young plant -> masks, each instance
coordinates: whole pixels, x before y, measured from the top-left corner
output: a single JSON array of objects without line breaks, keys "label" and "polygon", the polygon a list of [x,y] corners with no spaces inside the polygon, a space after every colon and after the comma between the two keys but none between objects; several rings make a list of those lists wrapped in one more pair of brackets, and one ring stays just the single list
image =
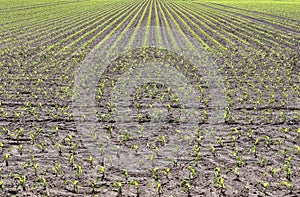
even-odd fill
[{"label": "young plant", "polygon": [[92,188],[92,193],[95,193],[95,188],[97,188],[97,186],[99,179],[97,178],[93,180],[92,180],[90,184],[90,185]]},{"label": "young plant", "polygon": [[156,181],[159,179],[158,174],[158,170],[159,169],[155,168],[153,170],[153,176]]},{"label": "young plant", "polygon": [[4,148],[4,146],[2,142],[0,142],[0,152],[2,155]]},{"label": "young plant", "polygon": [[103,181],[105,176],[105,167],[104,166],[100,166],[98,170],[97,169],[98,174],[100,172],[102,176],[101,179],[101,181]]},{"label": "young plant", "polygon": [[133,145],[132,144],[131,149],[134,149],[137,154],[138,152],[139,146],[137,145]]},{"label": "young plant", "polygon": [[34,170],[35,174],[36,177],[37,175],[39,164],[37,163],[32,166]]},{"label": "young plant", "polygon": [[79,191],[78,184],[78,180],[74,180],[73,182],[70,180],[66,180],[64,183],[65,187],[68,183],[71,183],[73,185],[73,189],[75,193],[78,193]]},{"label": "young plant", "polygon": [[183,192],[187,193],[188,195],[188,197],[192,196],[191,195],[191,185],[189,181],[185,180],[183,180],[180,184],[181,187],[183,187]]},{"label": "young plant", "polygon": [[46,148],[46,147],[44,142],[39,143],[41,144],[36,144],[36,146],[42,151],[40,152],[45,152]]},{"label": "young plant", "polygon": [[270,171],[271,169],[271,175],[274,179],[275,173],[276,175],[279,171],[280,173],[280,168],[273,168],[271,167]]},{"label": "young plant", "polygon": [[265,136],[265,137],[266,144],[269,148],[271,144],[270,141],[270,137],[269,136]]},{"label": "young plant", "polygon": [[57,146],[59,154],[61,157],[62,155],[62,147],[61,143],[57,142],[58,143],[55,143],[54,147],[56,148]]},{"label": "young plant", "polygon": [[178,162],[175,158],[175,160],[173,160],[173,167],[178,167]]},{"label": "young plant", "polygon": [[42,176],[38,178],[34,184],[31,189],[34,189],[37,185],[41,185],[45,191],[47,187],[47,182],[45,178]]},{"label": "young plant", "polygon": [[81,175],[83,171],[82,170],[82,166],[77,164],[74,164],[74,166],[77,170],[75,174],[75,175],[78,179],[79,175]]},{"label": "young plant", "polygon": [[190,169],[189,180],[196,178],[194,177],[196,177],[195,168],[192,166],[188,166],[189,171]]},{"label": "young plant", "polygon": [[282,181],[281,184],[283,186],[287,187],[290,192],[291,194],[292,192],[294,188],[294,187],[291,183],[286,181]]},{"label": "young plant", "polygon": [[236,179],[240,178],[239,177],[239,168],[237,167],[236,166],[233,170],[234,174],[236,175]]},{"label": "young plant", "polygon": [[222,147],[223,147],[223,138],[221,137],[219,137],[217,143],[218,144]]},{"label": "young plant", "polygon": [[135,180],[134,180],[130,182],[130,184],[135,186],[136,192],[136,197],[140,197],[141,191],[140,191],[138,182]]},{"label": "young plant", "polygon": [[71,153],[69,156],[69,165],[70,163],[73,167],[74,163],[74,155]]},{"label": "young plant", "polygon": [[291,181],[292,173],[292,171],[290,167],[288,167],[285,169],[286,173],[286,178],[290,181]]},{"label": "young plant", "polygon": [[265,166],[265,160],[263,156],[261,156],[260,159],[260,166],[263,167]]},{"label": "young plant", "polygon": [[128,180],[129,176],[128,171],[124,170],[123,173],[123,175],[126,181]]},{"label": "young plant", "polygon": [[56,166],[55,164],[55,169],[54,170],[56,178],[57,177],[59,173],[60,172],[64,173],[63,172],[61,169],[61,163],[58,162]]},{"label": "young plant", "polygon": [[260,181],[259,179],[258,184],[261,184],[263,188],[263,193],[266,194],[266,191],[269,186],[269,183],[268,182]]},{"label": "young plant", "polygon": [[3,189],[4,182],[1,178],[0,183],[0,191],[4,190]]},{"label": "young plant", "polygon": [[253,154],[254,152],[255,157],[257,157],[257,145],[259,141],[259,139],[255,139],[257,140],[255,141],[253,146],[251,150],[250,150]]},{"label": "young plant", "polygon": [[5,160],[5,165],[8,166],[8,161],[10,156],[11,155],[7,153],[6,155],[5,153],[4,162]]},{"label": "young plant", "polygon": [[92,167],[94,159],[92,156],[92,155],[89,156],[89,161]]},{"label": "young plant", "polygon": [[19,185],[18,183],[17,188],[20,187],[24,190],[22,191],[26,191],[26,185],[27,181],[26,176],[17,174],[15,174],[15,176],[19,181]]},{"label": "young plant", "polygon": [[170,168],[166,168],[162,170],[162,171],[168,180],[169,180],[169,178]]},{"label": "young plant", "polygon": [[23,145],[21,145],[17,146],[17,147],[20,154],[21,156],[23,152]]},{"label": "young plant", "polygon": [[220,188],[222,194],[224,195],[225,193],[225,191],[227,187],[225,186],[225,182],[224,178],[220,177],[217,177],[215,180],[214,184],[219,188]]},{"label": "young plant", "polygon": [[160,181],[157,181],[156,185],[156,189],[158,193],[158,197],[159,196],[163,195],[164,192],[162,188],[161,183]]},{"label": "young plant", "polygon": [[210,145],[212,154],[215,156],[216,156],[216,153],[215,148],[211,143]]},{"label": "young plant", "polygon": [[118,179],[118,181],[113,183],[113,186],[117,188],[118,195],[116,196],[122,196],[122,184]]}]

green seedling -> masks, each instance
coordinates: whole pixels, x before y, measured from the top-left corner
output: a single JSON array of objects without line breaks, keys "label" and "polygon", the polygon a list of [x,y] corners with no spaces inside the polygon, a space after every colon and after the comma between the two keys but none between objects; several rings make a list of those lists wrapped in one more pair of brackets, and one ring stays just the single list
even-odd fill
[{"label": "green seedling", "polygon": [[178,167],[178,161],[177,160],[173,160],[173,165],[174,167]]},{"label": "green seedling", "polygon": [[262,191],[265,195],[266,193],[266,191],[269,186],[269,182],[265,182],[261,180],[258,180],[257,184],[255,185],[261,185],[263,187],[263,191]]},{"label": "green seedling", "polygon": [[135,186],[136,192],[136,197],[140,197],[141,192],[139,188],[139,183],[135,180],[134,180],[130,182],[130,184]]},{"label": "green seedling", "polygon": [[92,155],[89,156],[89,161],[92,167],[94,161],[94,157],[93,159]]},{"label": "green seedling", "polygon": [[166,168],[162,170],[162,171],[168,180],[169,180],[169,178],[170,168]]},{"label": "green seedling", "polygon": [[21,145],[17,146],[18,149],[21,156],[23,153],[23,148],[24,150],[23,145]]},{"label": "green seedling", "polygon": [[124,178],[125,176],[125,180],[128,180],[129,176],[128,171],[124,170],[123,173]]},{"label": "green seedling", "polygon": [[90,185],[92,188],[92,193],[95,193],[95,189],[97,188],[98,181],[98,177],[97,179],[92,180],[90,184]]},{"label": "green seedling", "polygon": [[4,161],[5,161],[5,165],[8,166],[8,161],[10,156],[7,152],[7,154],[5,154]]},{"label": "green seedling", "polygon": [[265,194],[268,186],[269,186],[269,183],[267,182],[263,182],[262,184],[264,189],[263,190],[264,195]]},{"label": "green seedling", "polygon": [[219,137],[217,143],[218,144],[222,147],[223,147],[223,138],[221,137]]},{"label": "green seedling", "polygon": [[74,180],[73,182],[70,180],[66,180],[64,183],[65,187],[68,183],[71,183],[73,185],[73,189],[75,193],[78,193],[79,192],[78,183],[79,183],[78,180]]},{"label": "green seedling", "polygon": [[265,136],[265,137],[266,144],[269,148],[271,144],[270,141],[270,137],[269,136]]},{"label": "green seedling", "polygon": [[156,189],[158,193],[158,196],[161,196],[164,192],[162,188],[161,183],[160,181],[157,181],[156,185]]},{"label": "green seedling", "polygon": [[122,183],[119,181],[116,182],[115,183],[114,181],[113,186],[117,188],[118,196],[122,196]]},{"label": "green seedling", "polygon": [[221,170],[220,165],[214,169],[215,175],[215,177],[219,177],[220,175]]},{"label": "green seedling", "polygon": [[215,148],[211,143],[210,145],[212,154],[215,156],[216,156],[216,152]]},{"label": "green seedling", "polygon": [[97,171],[99,173],[101,173],[102,177],[101,176],[101,181],[103,181],[105,176],[105,167],[104,166],[100,166]]},{"label": "green seedling", "polygon": [[191,193],[191,185],[189,181],[185,180],[183,180],[180,184],[181,187],[183,187],[183,192],[187,193],[188,195],[188,197],[192,196],[191,195],[190,191]]},{"label": "green seedling", "polygon": [[161,136],[161,141],[164,146],[166,144],[166,140],[164,135]]},{"label": "green seedling", "polygon": [[74,155],[71,153],[69,156],[69,164],[74,165]]},{"label": "green seedling", "polygon": [[33,133],[30,134],[32,144],[36,143],[35,142],[35,134]]},{"label": "green seedling", "polygon": [[240,178],[239,177],[239,168],[237,167],[236,166],[233,170],[234,174],[236,175],[236,179]]},{"label": "green seedling", "polygon": [[296,144],[295,149],[297,150],[297,154],[299,154],[300,156],[300,146],[297,146]]},{"label": "green seedling", "polygon": [[61,163],[58,162],[56,166],[55,164],[55,168],[54,171],[57,178],[58,175],[60,171],[61,173]]},{"label": "green seedling", "polygon": [[290,167],[288,167],[284,170],[286,170],[286,178],[290,181],[291,181],[292,173],[292,171]]},{"label": "green seedling", "polygon": [[41,144],[36,144],[36,146],[42,151],[40,152],[45,152],[46,148],[46,147],[44,142],[39,143]]},{"label": "green seedling", "polygon": [[286,181],[282,181],[281,184],[283,186],[287,187],[290,192],[291,194],[292,192],[294,188],[294,187],[291,183]]},{"label": "green seedling", "polygon": [[217,177],[215,180],[214,184],[219,188],[221,189],[221,193],[224,194],[227,187],[225,186],[225,182],[224,178],[220,177]]},{"label": "green seedling", "polygon": [[280,173],[280,168],[271,168],[271,176],[274,177],[276,173],[277,174],[279,171]]},{"label": "green seedling", "polygon": [[153,176],[155,180],[158,180],[159,179],[158,174],[158,170],[159,169],[155,168],[153,170]]},{"label": "green seedling", "polygon": [[265,166],[265,161],[264,157],[260,157],[260,166],[263,167]]},{"label": "green seedling", "polygon": [[137,145],[133,145],[132,144],[131,149],[134,149],[137,154],[138,152],[139,146]]},{"label": "green seedling", "polygon": [[18,186],[17,184],[17,188],[21,187],[23,190],[24,191],[26,191],[26,185],[27,181],[26,176],[17,174],[15,174],[15,176],[19,181]]},{"label": "green seedling", "polygon": [[34,169],[35,176],[37,176],[37,175],[39,164],[37,163],[33,165],[33,169]]},{"label": "green seedling", "polygon": [[83,170],[82,172],[82,166],[77,164],[74,164],[74,166],[77,170],[75,174],[76,177],[78,177],[82,174]]},{"label": "green seedling", "polygon": [[45,191],[47,187],[47,182],[45,178],[42,176],[38,178],[32,187],[31,190],[35,188],[37,185],[41,185]]},{"label": "green seedling", "polygon": [[196,156],[194,160],[194,162],[197,168],[198,165],[198,162],[200,158],[201,154],[202,153],[198,152],[197,151]]},{"label": "green seedling", "polygon": [[188,168],[190,171],[189,178],[190,180],[196,178],[195,168],[192,166],[188,166]]},{"label": "green seedling", "polygon": [[3,190],[4,182],[1,178],[0,183],[0,191],[2,191]]},{"label": "green seedling", "polygon": [[172,108],[170,104],[166,104],[167,110],[169,112],[170,112]]},{"label": "green seedling", "polygon": [[3,143],[1,141],[0,143],[0,150],[1,152],[0,153],[3,153],[4,147]]}]

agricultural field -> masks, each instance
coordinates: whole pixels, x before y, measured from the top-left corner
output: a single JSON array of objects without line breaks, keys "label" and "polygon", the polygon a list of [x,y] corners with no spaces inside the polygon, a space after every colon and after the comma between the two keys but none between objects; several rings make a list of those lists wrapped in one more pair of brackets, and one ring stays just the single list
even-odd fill
[{"label": "agricultural field", "polygon": [[0,196],[182,196],[300,196],[300,0],[241,1],[233,0],[75,0],[0,0]]}]

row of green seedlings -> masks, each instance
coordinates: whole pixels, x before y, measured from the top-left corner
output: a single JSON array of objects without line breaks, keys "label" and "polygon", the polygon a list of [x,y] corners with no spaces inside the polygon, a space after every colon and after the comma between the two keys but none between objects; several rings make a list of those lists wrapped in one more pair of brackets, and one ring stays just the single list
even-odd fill
[{"label": "row of green seedlings", "polygon": [[63,119],[71,120],[73,116],[68,106],[60,106],[56,103],[55,105],[54,103],[54,108],[51,108],[47,106],[45,106],[40,102],[38,103],[36,107],[30,102],[25,102],[24,107],[20,107],[16,108],[14,112],[13,112],[9,109],[6,111],[3,105],[2,107],[0,102],[0,110],[1,112],[0,117],[2,117],[6,119],[25,120],[40,120],[40,118],[44,115],[48,116],[54,120],[58,120]]},{"label": "row of green seedlings", "polygon": [[[31,158],[29,163],[24,163],[23,168],[31,168],[34,170],[34,174],[37,178],[34,183],[30,190],[34,190],[36,187],[41,186],[46,190],[47,184],[44,172],[39,172],[39,163],[34,162],[34,155],[30,153],[30,158]],[[70,153],[69,162],[77,171],[75,174],[77,178],[82,173],[82,169],[81,165],[75,164],[74,161],[74,155],[77,151],[78,145],[73,139],[72,134],[63,139],[63,144],[67,145]],[[21,187],[24,192],[28,185],[26,175],[15,174],[12,176],[19,180],[19,184],[17,184],[15,189]],[[40,148],[42,152],[47,151],[45,142],[39,144],[35,143],[35,139],[34,134],[38,135],[43,133],[43,129],[37,128],[36,132],[31,133],[32,140],[32,144]],[[51,171],[55,173],[55,176],[57,176],[64,173],[61,168],[61,164],[58,162],[54,167],[45,171]],[[59,142],[55,142],[54,138],[51,138],[53,144],[55,143],[54,148],[57,148],[60,156],[62,156],[63,146]],[[6,153],[4,158],[5,166],[9,167],[10,152]],[[12,147],[6,147],[0,142],[1,153],[7,150],[10,151]],[[18,151],[22,156],[23,151],[23,144],[17,146]],[[56,130],[56,135],[58,135],[58,126],[52,129]],[[7,128],[3,127],[4,134],[8,133],[7,132]],[[92,165],[93,159],[91,155],[89,160]],[[4,185],[4,180],[1,180],[2,186]],[[23,128],[20,128],[21,134],[22,135]],[[19,135],[20,131],[18,134]]]},{"label": "row of green seedlings", "polygon": [[[118,6],[113,9],[114,10],[107,8],[106,12],[102,13],[101,16],[99,16],[97,20],[91,23],[91,20],[88,20],[84,23],[80,23],[80,26],[78,27],[79,23],[76,27],[81,29],[74,33],[64,38],[59,40],[60,41],[53,44],[44,49],[44,50],[40,52],[43,53],[43,51],[52,51],[55,53],[49,55],[56,56],[62,53],[66,53],[63,51],[67,51],[69,53],[73,53],[68,50],[70,50],[74,52],[75,46],[75,45],[79,43],[89,35],[93,35],[93,37],[89,41],[84,43],[81,47],[82,50],[88,48],[88,44],[105,32],[105,31],[111,27],[128,12],[133,12],[133,10],[129,9],[125,9],[127,10],[125,13],[119,14],[118,10],[127,8],[128,6],[129,5],[118,4]],[[106,22],[102,23],[101,22],[101,26],[97,25],[99,22],[104,20]],[[97,26],[97,29],[92,27]],[[134,6],[138,8],[138,5]],[[113,21],[111,24],[109,22]],[[105,20],[105,19],[109,19],[110,20]],[[63,43],[63,47],[61,46]]]},{"label": "row of green seedlings", "polygon": [[[218,17],[221,17],[223,21],[226,17],[228,19],[229,18],[231,22],[230,25],[234,25],[237,29],[239,33],[240,35],[240,33],[244,36],[246,35],[247,37],[251,39],[251,36],[246,34],[248,33],[246,32],[253,32],[253,35],[257,34],[261,36],[256,36],[256,38],[264,40],[267,43],[271,43],[276,46],[276,45],[280,46],[278,44],[283,42],[284,43],[292,46],[295,44],[291,42],[289,37],[285,34],[277,31],[279,29],[275,29],[270,26],[269,26],[262,24],[252,24],[246,25],[246,22],[254,22],[249,19],[242,17],[237,17],[235,14],[234,16],[230,13],[224,13],[220,11],[215,10],[211,12],[214,13],[218,13]],[[272,36],[275,35],[277,36]]]},{"label": "row of green seedlings", "polygon": [[[149,7],[150,2],[148,2],[140,16],[139,18],[140,19],[136,18],[133,20],[138,20],[133,32],[128,43],[128,46],[131,47],[132,47],[133,44],[136,39],[137,36],[139,32],[139,30],[141,30],[143,19],[144,21],[147,11],[149,11],[148,5]],[[125,30],[123,35],[123,31],[122,34],[118,37],[120,37],[119,40],[125,33],[129,33],[127,32]],[[117,46],[118,42],[114,42],[114,46]],[[131,22],[133,21],[132,19]],[[129,27],[131,26],[126,26]]]},{"label": "row of green seedlings", "polygon": [[[31,32],[27,32],[22,34],[16,31],[10,31],[10,35],[18,35],[15,37],[10,37],[3,40],[3,43],[8,43],[14,44],[20,40],[22,38],[26,37],[30,43],[34,42],[38,42],[44,39],[48,36],[51,36],[52,39],[49,41],[56,39],[60,37],[62,33],[68,30],[73,30],[77,29],[79,24],[84,24],[89,21],[93,21],[98,11],[92,11],[88,13],[82,12],[81,12],[77,9],[78,13],[83,17],[78,18],[77,16],[72,16],[72,17],[65,15],[68,13],[64,12],[63,11],[63,15],[58,17],[59,18],[51,18],[51,20],[48,19],[50,18],[44,18],[42,19],[38,17],[39,21],[38,22],[36,21],[34,25],[30,24],[30,26]],[[45,34],[45,31],[51,32],[49,34]],[[74,10],[71,11],[74,12]],[[73,31],[68,31],[71,32]]]},{"label": "row of green seedlings", "polygon": [[[276,68],[276,74],[273,70],[269,72],[273,75],[279,76],[272,79],[270,78],[271,74],[268,74],[267,71],[263,71],[254,75],[252,71],[254,69],[249,66],[246,67],[246,70],[243,66],[243,70],[249,73],[252,72],[251,76],[246,73],[242,74],[243,78],[241,78],[239,68],[236,68],[231,64],[230,68],[236,80],[234,82],[226,79],[227,92],[226,93],[228,97],[229,101],[229,105],[232,106],[237,101],[242,104],[242,103],[246,102],[249,104],[255,104],[258,109],[258,105],[262,105],[266,103],[271,106],[275,105],[276,106],[280,105],[284,107],[292,102],[293,97],[290,96],[289,93],[292,92],[296,94],[298,87],[291,82],[294,81],[296,76],[291,72],[291,66],[287,65],[283,67],[277,64]],[[284,77],[279,77],[284,70],[291,74],[287,77],[291,84],[291,88],[285,87],[287,86],[282,86]],[[258,81],[262,81],[261,86],[257,87],[252,79],[251,80],[247,79],[253,75]],[[267,96],[261,93],[265,90],[261,90],[264,89],[270,92],[269,97],[265,98]],[[273,85],[275,89],[277,87],[283,87],[282,91],[273,91]],[[282,100],[281,98],[280,104],[276,94],[281,94]],[[269,80],[273,84],[271,88],[267,83]],[[221,69],[224,71],[224,68],[228,66],[224,63]],[[238,94],[237,90],[244,90],[242,93]],[[254,94],[251,92],[257,92],[260,96],[257,98],[256,93]],[[240,86],[245,86],[246,83],[246,89]],[[237,81],[238,87],[235,86]],[[251,94],[256,98],[252,98]],[[278,57],[280,55],[276,53]],[[242,64],[238,64],[237,66]],[[259,58],[259,56],[256,57]],[[225,74],[228,75],[228,73]],[[237,88],[231,88],[235,87]]]},{"label": "row of green seedlings", "polygon": [[[84,24],[81,26],[86,28],[81,28],[81,30],[80,31],[76,31],[76,33],[69,36],[42,50],[45,51],[57,51],[54,53],[59,54],[63,53],[61,52],[63,51],[57,49],[60,49],[60,43],[64,42],[65,44],[67,40],[70,40],[74,38],[77,34],[79,35],[91,26],[94,24],[87,26]],[[81,40],[85,38],[87,35],[92,33],[99,29],[100,28],[96,29],[95,28],[90,31],[86,33],[85,33],[77,39],[73,41],[63,48],[63,50],[73,48],[73,45],[77,43]],[[104,25],[109,22],[110,22],[110,20],[106,20],[106,22],[100,25],[104,27],[105,26],[105,28],[94,36],[93,39],[89,40],[89,42],[99,36],[107,29],[111,27],[112,25],[118,21],[118,20],[114,21],[113,23],[109,25]],[[129,14],[127,13],[128,11],[129,13],[130,9],[126,12],[122,14],[122,16],[119,16],[119,19],[126,14],[126,13],[129,15],[129,16],[133,13],[133,9]],[[110,16],[116,16],[115,15],[117,10],[122,9],[118,7]],[[86,42],[82,48],[88,44]],[[48,55],[53,56],[53,52]],[[109,14],[110,13],[113,11],[109,10]],[[90,21],[85,22],[88,23],[90,23]],[[104,15],[101,19],[106,16]],[[123,22],[121,23],[124,23],[124,19]],[[137,7],[139,7],[138,5]],[[106,12],[105,14],[107,14]],[[112,17],[108,17],[110,18]]]},{"label": "row of green seedlings", "polygon": [[[218,47],[224,50],[225,50],[225,47],[208,33],[206,33],[210,31],[206,30],[206,32],[203,27],[201,29],[198,24],[197,24],[184,14],[181,10],[174,7],[172,9],[166,4],[170,11],[169,12],[170,17],[174,19],[171,15],[172,13],[175,17],[176,15],[177,20],[180,20],[183,25],[185,26],[188,31],[190,31],[193,36],[202,44],[206,47],[209,48],[213,46],[211,45],[216,45],[216,47]],[[199,36],[195,31],[195,30],[199,32],[203,36]],[[208,44],[206,43],[210,43],[209,47]]]},{"label": "row of green seedlings", "polygon": [[[89,40],[82,45],[83,49],[84,48],[88,46],[96,39],[102,34],[108,30],[111,29],[106,36],[100,41],[97,45],[98,48],[102,46],[111,36],[115,34],[115,32],[120,31],[120,28],[128,21],[132,20],[133,17],[137,14],[138,10],[140,10],[139,8],[143,7],[148,2],[139,2],[136,6],[132,8],[127,10],[124,12],[117,18],[112,22],[108,24],[105,28],[96,34]],[[124,26],[123,28],[125,28]],[[114,28],[112,29],[110,28]],[[128,27],[128,24],[127,25]]]},{"label": "row of green seedlings", "polygon": [[[291,181],[291,172],[292,174],[291,167],[291,162],[292,158],[288,157],[285,163],[282,167],[281,171],[285,171],[288,180]],[[69,162],[78,170],[78,174],[82,174],[82,168],[76,164],[74,164],[74,155],[70,154]],[[237,159],[236,166],[239,167],[243,166],[244,163],[241,157],[242,156],[237,156],[238,155],[238,151],[236,148],[233,154],[236,155]],[[31,164],[27,165],[30,166],[34,169],[36,176],[37,174],[37,170],[39,166],[38,164],[34,162],[34,158],[35,157],[31,156]],[[233,143],[235,142],[237,137],[239,137],[240,133],[237,129],[234,129],[234,133],[231,135]],[[254,153],[256,155],[257,146],[260,140],[256,139],[254,143],[253,147],[250,151]],[[200,154],[200,148],[195,147],[196,154],[195,163],[197,165],[196,161],[198,161]],[[283,180],[282,184],[291,189],[294,187],[289,185],[292,183],[285,181],[284,181]],[[220,178],[218,178],[216,184],[221,184],[222,189],[226,188],[222,186],[223,182],[225,181]],[[260,164],[262,168],[265,165],[265,161],[263,157],[260,157]],[[269,148],[270,144],[270,137],[266,136],[265,137],[266,144]],[[72,144],[72,136],[69,136],[64,140],[69,143]],[[216,155],[215,146],[211,145],[211,152],[212,152],[215,157]],[[5,160],[6,166],[8,166],[9,154],[5,154]],[[277,173],[279,169],[270,169],[273,177],[276,173]],[[218,138],[217,144],[223,146],[223,142],[222,138]],[[61,146],[58,142],[54,146],[58,148],[60,155],[61,153]],[[23,184],[24,178],[25,177],[21,176],[19,178],[21,187]],[[57,164],[56,169],[56,176],[60,171],[59,172],[60,167],[60,164]],[[94,160],[92,156],[90,156],[89,160],[92,166]],[[235,170],[234,168],[234,172],[238,177],[238,168],[236,168]],[[73,182],[75,186],[74,187],[76,191],[78,180],[77,182]],[[42,181],[43,184],[44,182],[43,178],[39,178],[37,182]],[[247,134],[250,138],[253,134],[254,133],[250,132]],[[297,148],[298,154],[300,154],[300,147],[294,147]],[[201,139],[202,134],[199,133],[199,137],[198,135],[197,138]],[[104,172],[103,168],[104,167],[100,168],[100,172]],[[298,138],[300,135],[300,129],[298,129]],[[0,144],[0,145],[3,151],[3,144]],[[186,183],[184,187],[188,187],[188,183]],[[265,187],[269,186],[264,182],[264,183]],[[175,161],[173,166],[177,166]],[[65,183],[67,184],[70,182],[68,181]],[[104,174],[102,174],[103,176],[104,178]]]},{"label": "row of green seedlings", "polygon": [[[255,18],[259,17],[259,18],[264,20],[268,23],[269,23],[282,26],[289,28],[294,28],[299,29],[298,23],[290,19],[288,23],[285,23],[282,21],[283,19],[279,17],[271,17],[261,12],[261,13],[258,12],[252,13],[248,11],[244,10],[239,9],[241,10],[238,10],[239,13],[244,13],[246,11],[248,16]],[[236,11],[231,12],[227,10],[225,11],[224,9],[224,12],[229,13],[233,13],[238,11],[236,10],[238,9],[230,8],[229,9],[229,10],[233,10],[234,9]],[[218,6],[219,7],[217,4],[214,4],[214,6]]]},{"label": "row of green seedlings", "polygon": [[[228,21],[228,13],[225,14],[217,10],[207,11],[209,10],[201,9],[201,13],[193,7],[194,8],[190,8],[195,12],[199,14],[206,14],[202,17],[208,17],[212,20],[219,24],[223,27],[221,31],[225,31],[227,35],[231,35],[232,36],[237,40],[244,44],[249,45],[249,43],[255,43],[260,44],[258,45],[262,47],[264,46],[260,39],[264,39],[265,38],[262,38],[258,39],[252,36],[248,35],[248,31],[245,30],[245,28],[250,28],[247,26],[245,26],[243,22],[235,22],[236,18],[232,17],[230,18],[231,20],[229,24]],[[252,29],[254,32],[257,31],[255,28]],[[226,20],[226,25],[222,25]],[[234,33],[237,32],[238,32],[238,36],[237,34]],[[235,31],[238,29],[239,31]],[[233,33],[230,32],[235,32]]]},{"label": "row of green seedlings", "polygon": [[[224,29],[220,28],[218,23],[215,21],[208,19],[207,16],[199,18],[199,15],[196,15],[196,12],[200,10],[190,11],[194,9],[185,9],[185,7],[178,5],[180,4],[170,3],[171,4],[170,6],[174,7],[175,11],[179,12],[184,18],[188,17],[187,20],[189,20],[194,27],[200,31],[199,29],[200,27],[204,28],[215,35],[220,39],[224,40],[227,43],[231,45],[234,45],[234,42],[230,39],[224,36]],[[234,35],[229,32],[226,32],[227,35],[228,33],[231,35]]]}]

